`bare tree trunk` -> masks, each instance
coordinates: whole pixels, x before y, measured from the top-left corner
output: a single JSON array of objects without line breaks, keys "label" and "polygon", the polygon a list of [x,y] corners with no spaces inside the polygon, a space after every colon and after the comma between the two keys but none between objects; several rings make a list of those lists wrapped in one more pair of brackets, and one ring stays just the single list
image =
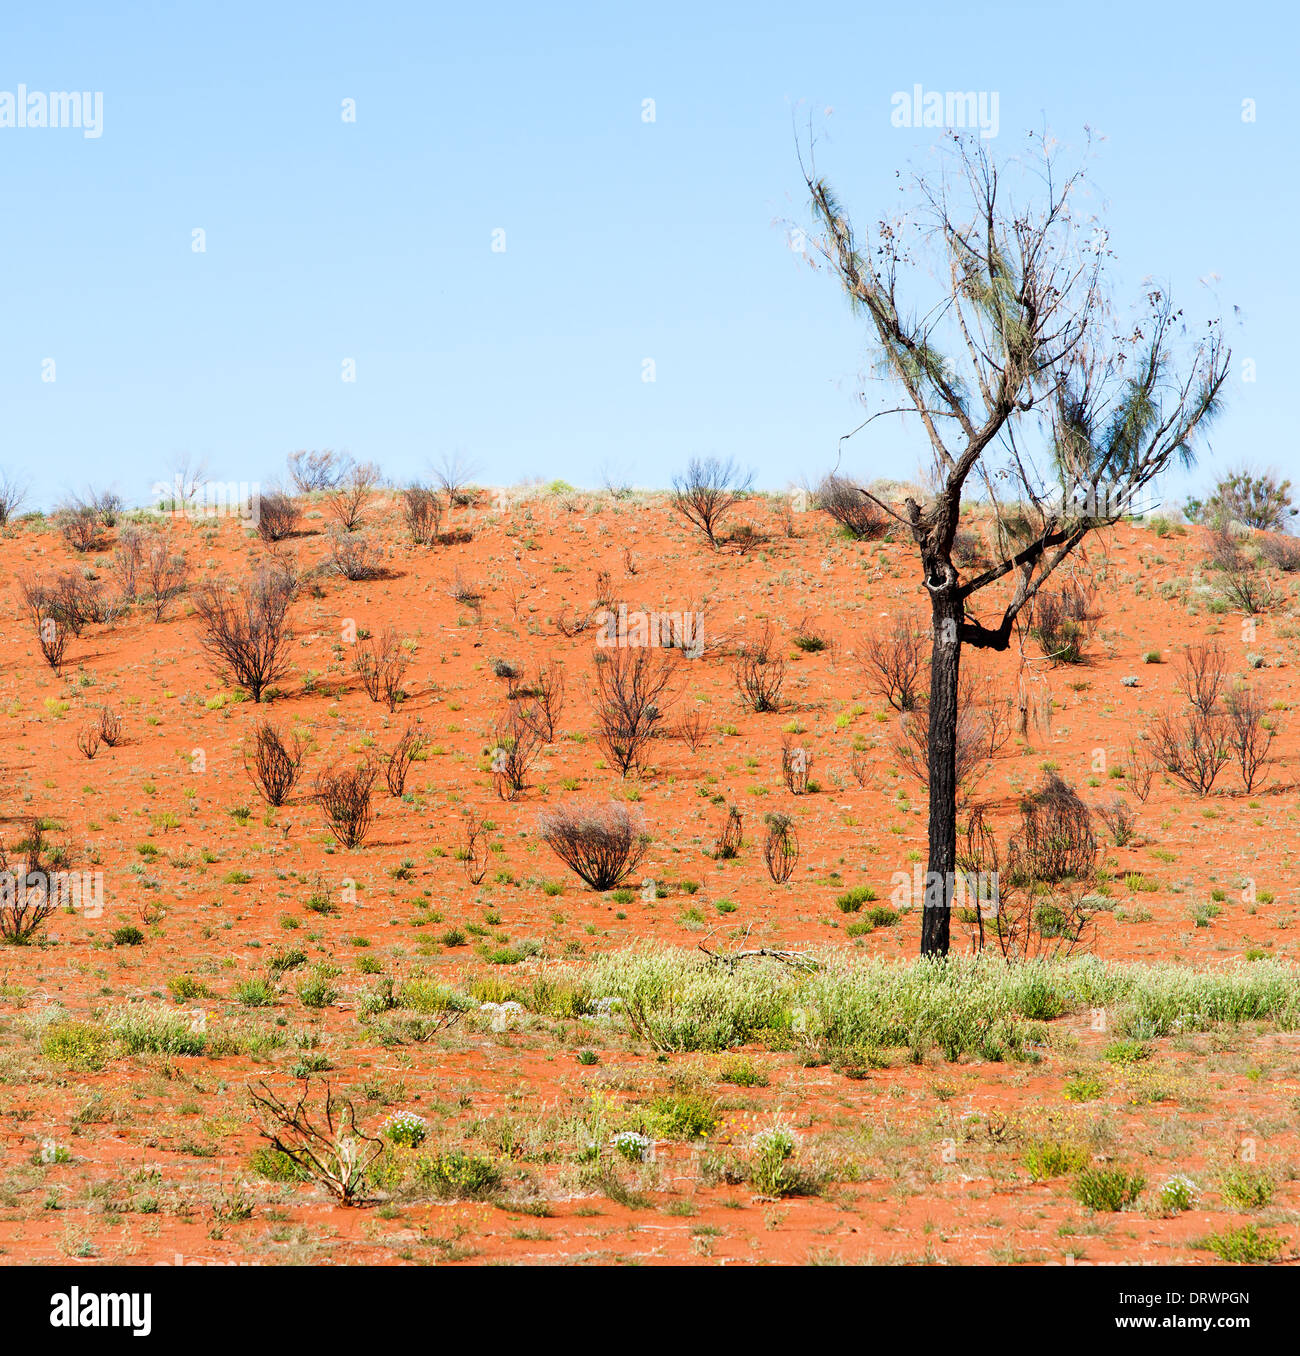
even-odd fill
[{"label": "bare tree trunk", "polygon": [[958,714],[961,602],[954,597],[955,589],[950,587],[931,591],[933,628],[929,717],[928,757],[929,805],[928,838],[929,859],[924,901],[921,955],[946,955],[949,949],[950,917],[956,867],[956,743]]}]

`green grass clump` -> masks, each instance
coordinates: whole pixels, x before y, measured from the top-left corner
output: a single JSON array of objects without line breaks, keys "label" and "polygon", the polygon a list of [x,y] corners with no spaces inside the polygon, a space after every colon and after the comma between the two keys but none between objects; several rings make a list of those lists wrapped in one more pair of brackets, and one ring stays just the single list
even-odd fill
[{"label": "green grass clump", "polygon": [[[949,1060],[976,1053],[982,1058],[1029,1057],[1036,1024],[1102,1007],[1113,1013],[1118,1036],[1143,1044],[1160,1035],[1248,1021],[1267,1021],[1289,1031],[1300,1025],[1300,971],[1290,962],[1266,960],[1203,970],[1167,964],[1108,964],[1090,957],[1007,965],[989,955],[899,962],[842,949],[828,954],[809,970],[760,959],[739,967],[722,966],[699,952],[649,945],[593,957],[582,965],[553,962],[544,977],[566,988],[578,1012],[593,1011],[597,1000],[613,998],[638,1040],[660,1052],[721,1052],[756,1044],[783,1050],[796,1043],[847,1049],[940,1049]],[[510,997],[541,1013],[524,985],[509,985]]]},{"label": "green grass clump", "polygon": [[1137,1063],[1150,1057],[1152,1049],[1148,1044],[1134,1040],[1117,1040],[1109,1044],[1103,1052],[1103,1057],[1110,1062],[1123,1065]]},{"label": "green grass clump", "polygon": [[418,977],[405,980],[397,994],[398,1006],[423,1014],[441,1014],[457,1007],[454,992],[436,981]]},{"label": "green grass clump", "polygon": [[277,976],[294,970],[306,964],[308,957],[304,950],[297,948],[283,948],[273,953],[267,962],[267,969]]},{"label": "green grass clump", "polygon": [[113,1010],[108,1016],[107,1027],[126,1054],[203,1055],[209,1046],[205,1031],[193,1029],[191,1023],[171,1010],[158,1006],[142,1004]]},{"label": "green grass clump", "polygon": [[1088,1152],[1080,1146],[1056,1141],[1046,1141],[1031,1146],[1024,1156],[1024,1164],[1034,1181],[1038,1181],[1083,1172],[1090,1162]]},{"label": "green grass clump", "polygon": [[1120,1169],[1088,1169],[1080,1173],[1075,1184],[1075,1195],[1085,1207],[1096,1212],[1117,1212],[1134,1203],[1145,1186],[1145,1179],[1139,1174],[1130,1175]]},{"label": "green grass clump", "polygon": [[863,885],[855,887],[837,897],[836,905],[839,910],[846,913],[857,912],[867,903],[877,899],[877,892],[870,886]]}]

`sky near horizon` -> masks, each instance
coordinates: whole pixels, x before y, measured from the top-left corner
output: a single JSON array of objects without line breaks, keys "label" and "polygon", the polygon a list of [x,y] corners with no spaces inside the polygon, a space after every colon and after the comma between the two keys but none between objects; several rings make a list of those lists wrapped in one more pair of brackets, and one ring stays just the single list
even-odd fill
[{"label": "sky near horizon", "polygon": [[[1194,319],[1223,312],[1234,357],[1226,408],[1198,472],[1167,487],[1173,499],[1219,470],[1249,461],[1300,478],[1285,372],[1300,370],[1296,336],[1294,59],[1300,22],[1290,7],[1227,11],[1207,3],[1048,7],[1037,4],[678,4],[232,3],[73,3],[7,8],[0,18],[0,228],[2,468],[30,482],[32,507],[94,484],[142,504],[181,453],[203,458],[218,480],[269,483],[294,448],[343,448],[401,481],[425,477],[441,455],[459,455],[493,486],[537,477],[595,486],[604,475],[660,487],[693,455],[733,456],[772,489],[830,468],[840,436],[861,422],[866,343],[842,296],[791,249],[789,226],[809,224],[793,129],[814,117],[820,166],[863,226],[894,207],[898,172],[923,167],[942,130],[894,126],[892,96],[914,89],[997,94],[996,156],[1014,155],[1034,128],[1082,150],[1085,124],[1101,136],[1090,173],[1104,195],[1117,295],[1136,297],[1153,274]],[[848,444],[843,469],[864,478],[913,476],[926,453],[920,428],[890,418]],[[5,97],[20,90],[103,94],[98,128],[6,126]]]}]

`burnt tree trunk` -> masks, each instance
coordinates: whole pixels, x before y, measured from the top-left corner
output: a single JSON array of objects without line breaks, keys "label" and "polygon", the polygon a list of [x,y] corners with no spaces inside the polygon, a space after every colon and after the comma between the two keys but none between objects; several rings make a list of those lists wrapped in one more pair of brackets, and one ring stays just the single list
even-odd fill
[{"label": "burnt tree trunk", "polygon": [[924,902],[921,954],[944,956],[949,951],[950,919],[956,868],[956,754],[963,603],[959,596],[957,573],[948,561],[927,569],[927,585],[931,593],[933,627],[928,736],[928,863]]}]

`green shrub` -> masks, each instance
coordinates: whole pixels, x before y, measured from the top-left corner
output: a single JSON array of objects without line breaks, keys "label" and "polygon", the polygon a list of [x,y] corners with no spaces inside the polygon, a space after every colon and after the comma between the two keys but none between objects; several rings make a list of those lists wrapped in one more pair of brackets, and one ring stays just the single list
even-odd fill
[{"label": "green shrub", "polygon": [[389,1116],[380,1128],[381,1133],[393,1143],[411,1148],[417,1148],[427,1136],[427,1124],[423,1118],[416,1114],[408,1111],[402,1111]]},{"label": "green shrub", "polygon": [[724,1061],[718,1076],[719,1081],[739,1087],[769,1087],[770,1080],[766,1071],[756,1064],[750,1056],[731,1056]]},{"label": "green shrub", "polygon": [[1086,1208],[1098,1212],[1117,1212],[1134,1203],[1145,1186],[1145,1179],[1139,1174],[1130,1175],[1120,1169],[1088,1169],[1080,1173],[1075,1183],[1075,1195]]},{"label": "green shrub", "polygon": [[416,1176],[422,1187],[440,1198],[480,1198],[494,1193],[500,1188],[503,1178],[499,1165],[489,1156],[482,1154],[470,1154],[460,1150],[452,1150],[441,1154],[421,1157],[416,1166]]},{"label": "green shrub", "polygon": [[1275,1188],[1274,1178],[1268,1172],[1234,1164],[1220,1179],[1220,1191],[1225,1200],[1243,1211],[1261,1209],[1268,1205],[1272,1199]]},{"label": "green shrub", "polygon": [[1161,1185],[1159,1192],[1159,1202],[1162,1212],[1169,1215],[1177,1214],[1192,1209],[1199,1201],[1199,1193],[1194,1183],[1187,1176],[1179,1175],[1171,1178]]},{"label": "green shrub", "polygon": [[1066,1081],[1063,1091],[1066,1100],[1077,1102],[1086,1102],[1095,1100],[1101,1097],[1105,1090],[1104,1085],[1098,1078],[1088,1075],[1078,1075]]},{"label": "green shrub", "polygon": [[277,993],[273,985],[265,978],[258,977],[240,982],[233,988],[232,997],[243,1006],[252,1008],[270,1006],[276,1002]]},{"label": "green shrub", "polygon": [[1144,1043],[1136,1040],[1117,1040],[1109,1044],[1103,1052],[1103,1057],[1111,1063],[1122,1064],[1133,1064],[1149,1058],[1153,1049]]},{"label": "green shrub", "polygon": [[115,929],[110,935],[114,945],[121,946],[134,946],[141,945],[144,940],[144,934],[139,927],[128,924]]},{"label": "green shrub", "polygon": [[423,1014],[440,1014],[456,1007],[455,996],[452,990],[433,980],[416,977],[405,981],[398,992],[397,1001],[399,1006]]},{"label": "green shrub", "polygon": [[339,974],[336,966],[317,963],[300,980],[296,989],[297,996],[302,1005],[310,1009],[319,1009],[329,1006],[335,1002],[338,996],[338,991],[331,982]]},{"label": "green shrub", "polygon": [[1024,1156],[1024,1163],[1032,1178],[1036,1181],[1082,1172],[1087,1168],[1090,1160],[1087,1151],[1080,1146],[1051,1140],[1031,1146]]},{"label": "green shrub", "polygon": [[716,1105],[712,1100],[701,1094],[677,1094],[658,1098],[652,1103],[651,1112],[653,1123],[663,1137],[671,1139],[690,1140],[706,1138],[717,1128],[720,1118]]},{"label": "green shrub", "polygon": [[212,997],[211,992],[205,983],[190,975],[180,975],[173,977],[167,981],[167,987],[174,1000],[179,1003],[197,999]]},{"label": "green shrub", "polygon": [[271,1146],[264,1146],[256,1149],[250,1154],[249,1163],[251,1170],[267,1180],[280,1183],[290,1183],[308,1180],[308,1174],[301,1168],[284,1152]]},{"label": "green shrub", "polygon": [[96,1071],[103,1068],[109,1055],[111,1040],[107,1032],[88,1023],[63,1019],[46,1028],[42,1038],[42,1053],[50,1061],[81,1071]]},{"label": "green shrub", "polygon": [[1193,1244],[1197,1248],[1210,1251],[1225,1263],[1244,1264],[1268,1263],[1279,1259],[1284,1248],[1280,1239],[1259,1233],[1257,1225],[1252,1224],[1241,1227],[1225,1229],[1217,1233],[1210,1234]]}]

